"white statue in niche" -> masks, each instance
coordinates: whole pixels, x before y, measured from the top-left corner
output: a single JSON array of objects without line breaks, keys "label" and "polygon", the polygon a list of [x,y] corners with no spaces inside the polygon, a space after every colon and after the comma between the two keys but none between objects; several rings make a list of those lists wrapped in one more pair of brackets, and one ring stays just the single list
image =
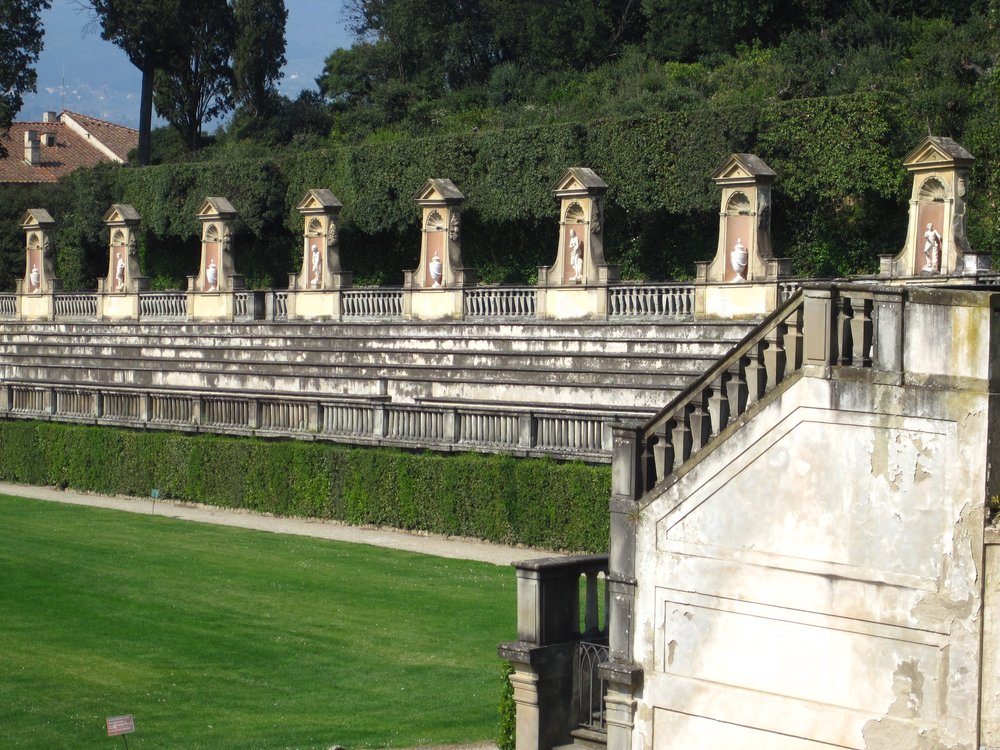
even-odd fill
[{"label": "white statue in niche", "polygon": [[218,272],[215,260],[212,258],[206,270],[206,279],[208,286],[208,291],[217,291],[218,276]]},{"label": "white statue in niche", "polygon": [[120,252],[115,254],[117,259],[116,265],[115,278],[115,291],[120,292],[124,291],[125,285],[125,263]]},{"label": "white statue in niche", "polygon": [[429,271],[431,278],[433,288],[440,288],[442,285],[443,273],[443,264],[436,252],[429,264]]},{"label": "white statue in niche", "polygon": [[321,255],[317,245],[313,244],[311,247],[311,260],[312,278],[310,284],[313,289],[318,288],[321,282],[322,262]]},{"label": "white statue in niche", "polygon": [[583,280],[583,260],[582,243],[575,229],[570,229],[569,241],[570,257],[570,263],[574,271],[574,275],[568,280],[578,282]]},{"label": "white statue in niche", "polygon": [[743,244],[741,238],[737,238],[736,243],[731,252],[730,257],[731,266],[735,274],[732,280],[734,282],[742,282],[746,281],[746,272],[748,264],[748,249]]},{"label": "white statue in niche", "polygon": [[37,264],[33,264],[29,276],[29,280],[31,288],[31,291],[35,292],[40,291],[40,273]]},{"label": "white statue in niche", "polygon": [[932,223],[928,223],[924,235],[925,243],[923,251],[925,256],[925,264],[922,270],[924,272],[937,273],[940,269],[940,264],[941,236],[934,228]]}]

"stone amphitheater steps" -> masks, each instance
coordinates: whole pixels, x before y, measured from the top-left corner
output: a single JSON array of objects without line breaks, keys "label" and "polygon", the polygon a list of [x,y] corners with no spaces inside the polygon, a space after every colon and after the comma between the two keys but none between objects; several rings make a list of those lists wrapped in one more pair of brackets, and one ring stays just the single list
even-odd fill
[{"label": "stone amphitheater steps", "polygon": [[397,401],[436,400],[499,404],[518,403],[597,410],[651,411],[659,408],[744,335],[751,325],[719,323],[594,324],[572,323],[477,324],[461,323],[237,324],[42,324],[6,323],[0,326],[0,372],[5,380],[33,383],[96,385],[162,389],[358,397],[386,395]]}]

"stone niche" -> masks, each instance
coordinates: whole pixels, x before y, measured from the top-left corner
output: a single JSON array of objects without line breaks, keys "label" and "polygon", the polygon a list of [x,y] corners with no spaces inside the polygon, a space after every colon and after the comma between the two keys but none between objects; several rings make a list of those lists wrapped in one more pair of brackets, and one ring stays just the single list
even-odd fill
[{"label": "stone niche", "polygon": [[592,169],[581,167],[571,167],[557,180],[552,189],[559,203],[559,234],[555,265],[538,268],[539,315],[548,318],[585,318],[604,317],[607,312],[607,284],[619,279],[619,268],[605,262],[603,241],[605,196],[608,186]]},{"label": "stone niche", "polygon": [[421,209],[421,245],[418,269],[404,272],[404,316],[423,319],[462,317],[462,288],[477,284],[474,270],[463,267],[461,252],[461,207],[465,198],[450,179],[428,179],[414,197]]},{"label": "stone niche", "polygon": [[351,286],[352,275],[342,272],[340,258],[340,224],[339,215],[343,205],[329,189],[310,189],[296,207],[303,217],[302,262],[301,271],[289,275],[288,317],[292,319],[339,318],[341,305],[341,290]]},{"label": "stone niche", "polygon": [[141,276],[138,254],[138,229],[141,218],[133,206],[126,204],[113,204],[103,217],[103,222],[109,227],[109,262],[106,276],[98,280],[98,293],[106,296],[102,303],[102,318],[138,318],[138,292],[148,290],[149,284],[147,277]]},{"label": "stone niche", "polygon": [[771,188],[777,175],[761,158],[753,154],[733,153],[710,177],[721,189],[718,242],[714,260],[697,263],[696,312],[704,316],[731,318],[760,316],[777,307],[777,280],[790,274],[790,260],[774,257],[771,244],[770,228],[772,199]]},{"label": "stone niche", "polygon": [[972,252],[966,236],[966,203],[970,169],[974,161],[974,156],[951,138],[928,135],[905,159],[903,164],[913,176],[906,241],[902,250],[894,256],[880,256],[880,275],[892,277],[920,277],[937,278],[951,275],[972,274],[990,267],[990,256]]},{"label": "stone niche", "polygon": [[16,290],[20,297],[20,317],[31,320],[38,319],[51,319],[54,313],[54,303],[52,294],[62,288],[61,281],[55,277],[54,266],[54,249],[52,236],[55,222],[51,216],[45,209],[33,208],[27,210],[20,221],[25,234],[26,267],[23,278],[18,280]]},{"label": "stone niche", "polygon": [[233,319],[233,292],[243,289],[243,277],[234,273],[232,224],[237,212],[227,199],[220,197],[206,197],[196,214],[202,224],[201,241],[201,257],[198,276],[188,276],[189,310],[193,319]]},{"label": "stone niche", "polygon": [[302,214],[304,221],[302,270],[290,278],[290,289],[303,290],[327,290],[350,286],[351,275],[342,273],[339,250],[339,236],[340,230],[339,215],[343,205],[329,189],[310,189],[296,208]]}]

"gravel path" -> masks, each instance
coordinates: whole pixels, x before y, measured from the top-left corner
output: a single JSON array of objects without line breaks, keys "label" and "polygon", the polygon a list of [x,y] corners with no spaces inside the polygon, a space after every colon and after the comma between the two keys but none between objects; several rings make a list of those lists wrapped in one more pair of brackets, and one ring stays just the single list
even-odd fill
[{"label": "gravel path", "polygon": [[22,485],[0,482],[0,494],[119,510],[133,513],[150,514],[203,523],[209,523],[270,532],[305,536],[384,547],[448,558],[472,560],[500,565],[510,565],[513,561],[555,556],[559,553],[522,547],[496,545],[476,540],[381,528],[356,527],[329,520],[285,517],[181,501],[131,497],[97,495],[53,488]]}]

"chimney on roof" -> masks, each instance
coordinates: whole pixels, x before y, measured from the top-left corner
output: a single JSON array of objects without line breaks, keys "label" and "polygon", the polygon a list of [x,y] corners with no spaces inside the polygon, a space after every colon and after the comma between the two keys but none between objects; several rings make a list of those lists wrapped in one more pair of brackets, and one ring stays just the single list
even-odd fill
[{"label": "chimney on roof", "polygon": [[24,161],[30,165],[37,166],[40,164],[40,143],[38,133],[33,130],[26,130],[24,136]]},{"label": "chimney on roof", "polygon": [[43,112],[42,119],[42,123],[54,123],[58,121],[58,116],[56,112],[52,111]]}]

